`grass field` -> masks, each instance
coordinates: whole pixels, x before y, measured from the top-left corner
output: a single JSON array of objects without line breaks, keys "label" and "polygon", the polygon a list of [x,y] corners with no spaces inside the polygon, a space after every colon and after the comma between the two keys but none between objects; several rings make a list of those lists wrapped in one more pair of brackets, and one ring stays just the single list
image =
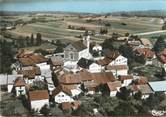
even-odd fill
[{"label": "grass field", "polygon": [[[48,21],[44,23],[38,22],[29,24],[22,26],[17,26],[15,30],[8,31],[13,34],[25,36],[30,36],[33,32],[34,34],[38,33],[38,32],[42,34],[43,39],[50,40],[60,40],[69,42],[72,41],[77,40],[79,39],[74,36],[78,36],[84,32],[83,30],[74,30],[68,29],[68,25],[71,25],[77,27],[83,26],[84,27],[88,30],[92,30],[96,32],[99,32],[101,28],[102,28],[106,27],[109,31],[107,35],[102,36],[100,35],[92,37],[95,41],[99,41],[99,42],[106,38],[108,38],[114,32],[121,33],[119,34],[124,34],[128,31],[131,35],[132,34],[155,31],[160,30],[162,25],[161,21],[163,21],[159,18],[145,17],[129,17],[113,16],[109,16],[106,18],[103,16],[94,17],[90,16],[82,17],[81,18],[77,15],[68,16],[60,15],[57,16],[55,15],[51,16],[41,16],[39,17],[43,17]],[[22,16],[17,17],[14,17],[15,21],[16,19],[29,20],[38,16]],[[110,26],[105,26],[105,23],[109,23],[112,25]],[[145,37],[149,38],[154,35],[150,35],[152,36],[147,36]],[[91,22],[87,22],[87,20],[92,20]],[[11,17],[10,20],[12,19]]]}]

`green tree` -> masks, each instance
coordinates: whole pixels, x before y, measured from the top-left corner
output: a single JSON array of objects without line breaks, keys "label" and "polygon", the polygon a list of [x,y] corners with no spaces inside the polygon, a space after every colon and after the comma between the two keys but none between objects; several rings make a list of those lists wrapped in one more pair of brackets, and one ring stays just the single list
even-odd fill
[{"label": "green tree", "polygon": [[36,38],[36,43],[37,47],[39,45],[41,45],[42,41],[42,37],[41,33],[37,33]]},{"label": "green tree", "polygon": [[35,45],[34,44],[34,38],[33,34],[31,34],[30,43],[31,46]]},{"label": "green tree", "polygon": [[59,81],[57,75],[54,73],[52,73],[52,79],[55,87],[57,87],[59,85]]},{"label": "green tree", "polygon": [[116,108],[115,106],[114,113],[115,111],[114,115],[115,114],[114,116],[132,116],[136,115],[135,108],[129,103],[125,101],[124,101],[120,102],[120,103]]},{"label": "green tree", "polygon": [[120,90],[121,91],[117,93],[117,97],[123,100],[129,100],[130,94],[130,90],[125,87],[121,87]]},{"label": "green tree", "polygon": [[166,43],[164,37],[160,36],[159,36],[155,44],[154,45],[154,50],[158,52],[159,51],[161,51],[165,49],[166,47]]},{"label": "green tree", "polygon": [[133,59],[134,58],[134,54],[132,49],[129,45],[125,44],[126,45],[121,45],[119,49],[119,51],[124,57]]},{"label": "green tree", "polygon": [[48,116],[50,112],[50,110],[48,106],[49,105],[45,105],[41,108],[40,113],[46,116]]}]

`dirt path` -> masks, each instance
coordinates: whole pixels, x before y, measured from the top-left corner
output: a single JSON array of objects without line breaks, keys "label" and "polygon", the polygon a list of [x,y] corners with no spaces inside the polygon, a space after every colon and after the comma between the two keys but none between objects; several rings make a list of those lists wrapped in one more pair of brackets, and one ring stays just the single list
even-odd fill
[{"label": "dirt path", "polygon": [[157,31],[153,31],[151,32],[139,33],[133,35],[140,35],[138,36],[147,35],[156,34],[160,33],[164,33],[165,32],[166,34],[166,30],[161,30]]}]

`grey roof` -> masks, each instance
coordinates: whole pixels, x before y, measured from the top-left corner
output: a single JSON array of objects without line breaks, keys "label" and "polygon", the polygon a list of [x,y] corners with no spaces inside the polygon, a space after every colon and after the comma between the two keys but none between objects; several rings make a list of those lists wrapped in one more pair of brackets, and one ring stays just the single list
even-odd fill
[{"label": "grey roof", "polygon": [[3,85],[14,84],[15,79],[18,77],[24,77],[21,75],[10,75],[4,74],[0,74],[0,85]]},{"label": "grey roof", "polygon": [[153,91],[157,92],[161,92],[166,91],[166,80],[164,81],[159,81],[153,82],[149,82],[150,87],[154,90]]},{"label": "grey roof", "polygon": [[73,43],[70,44],[76,49],[76,50],[81,51],[87,48],[83,43],[82,41],[77,41]]}]

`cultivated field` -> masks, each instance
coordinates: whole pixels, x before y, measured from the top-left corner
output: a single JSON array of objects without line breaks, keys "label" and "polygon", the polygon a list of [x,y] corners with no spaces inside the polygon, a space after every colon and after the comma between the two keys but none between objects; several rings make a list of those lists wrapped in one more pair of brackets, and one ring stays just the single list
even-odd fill
[{"label": "cultivated field", "polygon": [[[21,26],[17,26],[16,29],[8,31],[14,35],[29,36],[33,33],[34,34],[38,33],[38,32],[42,34],[43,39],[50,40],[60,40],[70,42],[68,41],[78,40],[78,38],[75,38],[84,32],[86,31],[82,30],[78,30],[68,29],[69,24],[70,25],[76,27],[85,27],[85,29],[89,30],[94,31],[98,34],[101,28],[106,28],[108,29],[108,33],[107,35],[95,35],[91,38],[95,40],[95,41],[99,41],[99,42],[106,38],[108,38],[114,32],[116,32],[122,34],[122,35],[126,33],[134,34],[148,32],[161,30],[162,22],[163,21],[159,18],[145,17],[131,17],[111,16],[106,17],[104,16],[100,16],[86,15],[82,15],[80,18],[80,15],[59,15],[53,14],[55,15],[32,15],[16,16],[18,17],[11,16],[10,19],[11,21],[13,17],[13,20],[20,19],[26,22],[27,21],[31,20],[34,18],[44,18],[45,22],[41,22],[29,23],[25,25]],[[150,35],[146,35],[145,37],[149,38],[154,35],[156,35],[157,34],[152,34]],[[110,24],[110,26],[106,26],[106,24]]]}]

